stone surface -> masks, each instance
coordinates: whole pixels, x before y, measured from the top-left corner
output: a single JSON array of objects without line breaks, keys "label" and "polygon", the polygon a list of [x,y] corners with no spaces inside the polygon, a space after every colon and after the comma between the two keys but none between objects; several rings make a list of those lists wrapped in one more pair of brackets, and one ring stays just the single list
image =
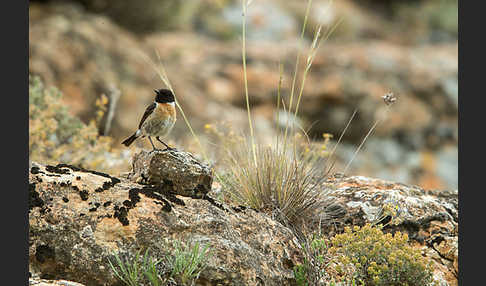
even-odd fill
[{"label": "stone surface", "polygon": [[83,284],[71,281],[63,280],[52,280],[40,279],[36,279],[30,278],[29,281],[29,286],[86,286]]},{"label": "stone surface", "polygon": [[[167,240],[210,242],[214,254],[210,259],[208,268],[201,273],[198,285],[256,285],[261,282],[265,285],[292,285],[292,265],[301,261],[297,240],[292,231],[264,214],[253,210],[219,203],[207,195],[187,197],[179,196],[159,186],[137,184],[126,179],[62,164],[55,166],[45,166],[31,161],[29,179],[29,270],[36,277],[51,279],[66,279],[90,285],[116,285],[116,279],[109,268],[108,259],[114,259],[114,252],[123,255],[132,255],[137,251],[149,248],[156,257],[161,258],[167,251]],[[359,176],[345,177],[335,175],[326,182],[327,198],[333,202],[323,213],[321,228],[324,234],[329,236],[341,231],[345,225],[363,225],[367,223],[383,223],[385,233],[399,231],[408,233],[412,245],[422,250],[423,255],[434,260],[434,278],[443,285],[457,285],[458,269],[458,191],[427,191],[418,187]],[[162,154],[148,154],[141,152],[138,156],[160,160]],[[396,211],[393,220],[385,211],[385,206]]]},{"label": "stone surface", "polygon": [[211,189],[213,179],[212,174],[212,169],[198,160],[190,153],[176,150],[168,150],[164,151],[142,151],[134,155],[132,162],[132,170],[128,177],[131,181],[146,185],[154,185],[164,187],[166,192],[170,192],[176,195],[201,198],[208,193]]},{"label": "stone surface", "polygon": [[[384,229],[385,233],[399,231],[407,233],[414,246],[421,249],[423,254],[434,261],[435,276],[438,280],[448,283],[443,285],[458,285],[458,191],[428,191],[416,186],[411,186],[393,182],[359,176],[347,177],[334,176],[328,183],[329,192],[328,196],[334,200],[333,209],[328,211],[325,220],[327,224],[322,227],[330,234],[337,230],[341,229],[346,225],[363,225],[367,223],[378,223],[387,224]],[[391,217],[384,213],[385,204],[396,209],[396,215],[390,223]]]},{"label": "stone surface", "polygon": [[[264,214],[251,209],[232,206],[216,201],[207,194],[192,197],[178,196],[169,190],[158,186],[138,184],[125,179],[68,165],[46,166],[31,161],[29,179],[29,267],[34,276],[49,279],[66,279],[90,285],[116,285],[116,279],[109,268],[108,259],[114,259],[114,252],[126,257],[148,248],[159,259],[168,251],[166,240],[175,240],[209,242],[215,254],[210,259],[208,268],[201,273],[198,285],[260,285],[292,285],[292,265],[302,262],[297,239],[292,231]],[[458,285],[458,191],[427,191],[418,187],[359,176],[346,177],[335,175],[326,182],[327,199],[333,202],[322,214],[320,229],[328,236],[340,232],[346,225],[363,225],[367,223],[385,223],[384,232],[400,231],[408,233],[411,243],[422,251],[423,255],[434,261],[434,278],[443,285]],[[158,152],[142,152],[134,160],[151,159],[145,162],[152,164],[164,157]],[[392,220],[389,212],[385,213],[386,208],[397,211]],[[182,156],[168,153],[164,156]]]},{"label": "stone surface", "polygon": [[179,239],[186,242],[210,243],[213,254],[206,269],[200,275],[197,285],[291,285],[293,263],[299,263],[298,244],[291,231],[268,216],[250,209],[232,207],[220,204],[208,196],[198,199],[174,196],[159,189],[134,183],[128,180],[93,171],[86,170],[67,165],[45,166],[33,162],[29,174],[29,271],[41,278],[70,280],[89,285],[115,285],[117,281],[108,264],[109,259],[114,260],[114,252],[124,256],[149,248],[154,257],[161,258],[167,252],[165,241]]}]

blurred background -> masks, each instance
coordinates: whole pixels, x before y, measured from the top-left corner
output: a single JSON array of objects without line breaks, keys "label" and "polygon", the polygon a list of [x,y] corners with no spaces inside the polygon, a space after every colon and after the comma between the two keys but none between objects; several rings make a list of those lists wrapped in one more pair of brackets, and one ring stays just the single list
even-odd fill
[{"label": "blurred background", "polygon": [[[420,186],[427,189],[456,189],[458,185],[458,2],[454,0],[313,0],[303,41],[299,40],[307,4],[305,0],[255,0],[249,5],[247,23],[247,62],[249,94],[257,137],[264,142],[273,139],[277,131],[276,114],[301,124],[315,142],[324,140],[322,133],[331,133],[337,139],[355,109],[357,114],[337,151],[338,162],[334,171],[342,171],[362,139],[385,108],[381,96],[391,91],[399,98],[367,141],[349,169],[348,174],[371,176]],[[97,0],[59,1],[29,1],[29,74],[37,77],[44,85],[57,87],[62,95],[55,111],[38,110],[45,100],[38,84],[30,86],[30,159],[42,160],[41,153],[64,140],[66,148],[60,148],[56,158],[60,161],[86,160],[94,142],[85,145],[67,136],[45,132],[41,129],[53,123],[52,130],[74,126],[72,122],[45,123],[42,116],[73,116],[79,126],[95,124],[97,133],[110,139],[100,142],[107,147],[96,165],[85,165],[107,171],[128,172],[130,156],[136,148],[151,148],[148,142],[137,142],[133,148],[123,148],[120,142],[134,131],[147,105],[154,100],[153,89],[165,87],[156,71],[144,57],[162,62],[179,102],[192,126],[205,146],[213,146],[207,133],[208,125],[222,125],[236,132],[248,132],[241,58],[241,2],[237,0],[127,0],[119,1]],[[316,26],[331,27],[340,20],[339,25],[319,49],[306,81],[298,118],[292,118],[276,108],[280,63],[283,68],[282,96],[288,100],[295,63],[300,43],[305,55],[310,47]],[[179,113],[178,122],[167,142],[180,148],[198,153],[198,147]],[[88,129],[81,129],[89,140],[96,141]],[[305,67],[305,57],[298,68],[300,75]],[[46,147],[39,144],[41,140],[53,141]],[[210,156],[217,161],[216,150]],[[61,109],[66,113],[56,114]]]}]

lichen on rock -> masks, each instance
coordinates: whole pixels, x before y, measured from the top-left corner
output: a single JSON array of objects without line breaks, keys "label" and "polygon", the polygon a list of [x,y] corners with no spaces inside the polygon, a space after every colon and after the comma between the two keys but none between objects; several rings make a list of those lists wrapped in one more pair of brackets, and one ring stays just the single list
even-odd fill
[{"label": "lichen on rock", "polygon": [[160,186],[171,193],[184,196],[201,198],[210,191],[213,179],[213,172],[209,166],[199,161],[191,154],[187,152],[175,150],[155,151],[142,151],[134,155],[132,163],[132,171],[128,174],[128,178],[132,181],[140,184]]},{"label": "lichen on rock", "polygon": [[[158,187],[138,184],[124,178],[116,178],[112,176],[67,165],[46,166],[33,162],[29,175],[31,201],[29,215],[29,270],[41,278],[70,280],[89,285],[115,285],[119,282],[111,270],[108,261],[114,261],[114,255],[131,256],[139,250],[149,249],[156,259],[163,258],[170,250],[165,242],[177,240],[191,242],[209,243],[212,253],[207,266],[199,277],[197,285],[257,285],[261,280],[267,285],[290,285],[293,280],[292,261],[300,261],[298,243],[291,231],[265,214],[246,208],[237,209],[217,203],[206,194],[200,199],[162,191]],[[172,160],[179,160],[183,154],[172,152],[154,154],[141,153],[143,158],[153,158],[149,162],[160,162],[162,156],[174,156]],[[198,170],[208,170],[203,167],[197,168],[191,157],[183,157]],[[176,183],[176,174],[171,177]],[[196,178],[206,178],[202,175]]]}]

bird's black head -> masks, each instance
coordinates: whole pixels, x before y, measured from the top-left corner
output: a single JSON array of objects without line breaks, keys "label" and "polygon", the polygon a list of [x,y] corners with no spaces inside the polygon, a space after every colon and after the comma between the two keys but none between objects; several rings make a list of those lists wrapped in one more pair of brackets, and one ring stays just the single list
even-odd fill
[{"label": "bird's black head", "polygon": [[174,96],[172,92],[170,90],[166,89],[154,89],[154,91],[156,94],[155,98],[155,102],[160,103],[170,103],[175,102]]}]

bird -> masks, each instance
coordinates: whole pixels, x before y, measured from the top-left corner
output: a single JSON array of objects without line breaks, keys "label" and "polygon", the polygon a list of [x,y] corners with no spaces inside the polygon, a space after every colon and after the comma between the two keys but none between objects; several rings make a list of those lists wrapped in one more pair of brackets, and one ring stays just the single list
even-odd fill
[{"label": "bird", "polygon": [[[171,90],[165,89],[154,89],[155,95],[156,93],[154,102],[147,107],[140,122],[137,130],[129,137],[122,142],[122,144],[128,147],[137,139],[140,138],[148,137],[153,149],[159,151],[174,150],[162,141],[159,137],[163,137],[169,134],[175,124],[176,120],[175,98]],[[157,149],[152,141],[151,137],[155,137],[160,142],[165,145],[166,149],[163,150]]]}]

